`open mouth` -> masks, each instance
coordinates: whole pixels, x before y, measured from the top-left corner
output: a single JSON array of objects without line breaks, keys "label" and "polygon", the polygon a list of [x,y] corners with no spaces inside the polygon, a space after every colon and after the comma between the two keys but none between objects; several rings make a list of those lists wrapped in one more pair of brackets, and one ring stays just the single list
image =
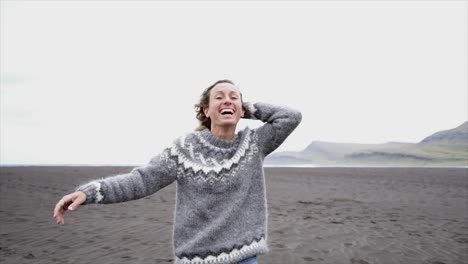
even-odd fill
[{"label": "open mouth", "polygon": [[232,115],[234,114],[234,110],[232,109],[223,109],[220,111],[221,115]]}]

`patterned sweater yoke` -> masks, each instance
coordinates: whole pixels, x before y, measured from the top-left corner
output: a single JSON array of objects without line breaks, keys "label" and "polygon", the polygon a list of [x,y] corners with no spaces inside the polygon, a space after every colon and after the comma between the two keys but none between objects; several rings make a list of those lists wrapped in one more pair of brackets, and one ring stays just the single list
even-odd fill
[{"label": "patterned sweater yoke", "polygon": [[251,256],[268,252],[267,225],[268,216],[263,165],[264,158],[280,146],[302,120],[301,113],[293,109],[262,103],[251,104],[245,103],[247,110],[244,118],[257,119],[265,123],[261,127],[254,129],[246,128],[237,132],[233,140],[226,140],[216,137],[207,129],[190,133],[175,140],[172,145],[151,159],[147,165],[134,168],[127,174],[115,175],[92,181],[78,187],[77,190],[85,192],[87,196],[85,204],[96,203],[106,204],[124,202],[138,199],[155,193],[169,184],[176,182],[176,206],[174,215],[173,246],[176,264],[234,263]]}]

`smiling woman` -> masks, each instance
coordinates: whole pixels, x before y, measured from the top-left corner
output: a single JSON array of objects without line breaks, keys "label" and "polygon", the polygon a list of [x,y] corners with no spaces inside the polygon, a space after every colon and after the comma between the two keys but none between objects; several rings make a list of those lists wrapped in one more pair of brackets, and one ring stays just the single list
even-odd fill
[{"label": "smiling woman", "polygon": [[[195,109],[197,113],[196,118],[200,121],[200,125],[196,128],[196,132],[207,128],[211,130],[211,125],[212,121],[210,117],[208,112],[211,101],[219,101],[225,96],[231,96],[234,101],[239,101],[242,105],[242,96],[239,90],[232,81],[228,80],[219,80],[204,90],[200,98],[199,102],[195,105]],[[211,92],[216,85],[220,84],[212,94]],[[226,107],[229,109],[233,109],[232,105],[231,107]],[[232,94],[225,94],[227,92]]]},{"label": "smiling woman", "polygon": [[[230,80],[219,80],[204,91],[199,102],[196,106],[197,118],[201,124],[195,131],[176,139],[173,144],[151,159],[148,165],[135,168],[129,173],[93,181],[78,187],[74,193],[65,196],[55,205],[54,216],[59,224],[64,224],[63,214],[68,210],[75,210],[82,204],[99,203],[103,204],[123,202],[142,198],[158,191],[173,182],[177,183],[176,209],[173,236],[175,263],[197,264],[214,263],[232,263],[253,264],[257,263],[257,255],[268,252],[267,237],[267,206],[263,165],[264,158],[279,147],[303,119],[301,113],[295,110],[263,103],[254,104],[243,102],[239,89]],[[246,128],[236,133],[236,127],[241,117],[264,121],[263,126],[255,129]]]},{"label": "smiling woman", "polygon": [[237,124],[242,117],[244,117],[245,111],[243,104],[241,93],[231,80],[220,80],[215,83],[206,89],[203,93],[199,103],[195,105],[197,113],[197,118],[201,121],[200,125],[196,130],[200,131],[206,128],[210,130],[215,135],[224,139],[231,139],[234,135]]}]

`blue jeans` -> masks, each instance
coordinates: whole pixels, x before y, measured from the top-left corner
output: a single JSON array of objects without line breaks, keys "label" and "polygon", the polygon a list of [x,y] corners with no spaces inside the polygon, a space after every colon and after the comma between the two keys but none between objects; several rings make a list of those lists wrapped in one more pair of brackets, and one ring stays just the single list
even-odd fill
[{"label": "blue jeans", "polygon": [[257,257],[255,256],[253,256],[242,260],[239,262],[237,263],[240,264],[258,264],[257,259]]}]

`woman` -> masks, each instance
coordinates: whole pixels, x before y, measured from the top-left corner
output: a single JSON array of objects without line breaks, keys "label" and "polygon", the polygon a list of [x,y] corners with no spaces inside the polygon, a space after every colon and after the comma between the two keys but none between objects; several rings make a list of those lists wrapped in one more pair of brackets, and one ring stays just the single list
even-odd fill
[{"label": "woman", "polygon": [[[195,131],[175,140],[172,145],[150,160],[149,164],[135,168],[129,174],[117,175],[90,182],[77,188],[76,192],[64,196],[57,204],[54,211],[54,217],[59,224],[64,224],[63,214],[68,210],[73,211],[83,204],[98,203],[105,204],[123,202],[138,199],[153,194],[176,180],[177,184],[176,210],[173,236],[175,263],[237,263],[248,264],[257,263],[256,255],[268,252],[267,239],[267,210],[263,164],[264,158],[278,147],[300,123],[302,117],[300,112],[290,109],[263,103],[252,104],[243,102],[239,89],[230,80],[219,80],[204,91],[196,108],[200,125]],[[241,118],[258,119],[266,123],[257,129],[246,128],[236,133],[236,126]]]}]

